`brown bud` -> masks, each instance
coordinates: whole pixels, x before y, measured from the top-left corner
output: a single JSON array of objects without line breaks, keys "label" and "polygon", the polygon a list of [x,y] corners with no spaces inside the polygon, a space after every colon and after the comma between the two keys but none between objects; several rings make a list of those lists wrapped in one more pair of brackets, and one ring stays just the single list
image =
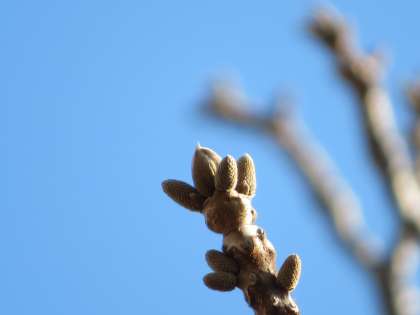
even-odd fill
[{"label": "brown bud", "polygon": [[203,208],[203,205],[206,198],[200,195],[200,194],[195,188],[188,184],[184,182],[176,180],[166,180],[162,182],[162,187],[164,191],[169,197],[182,206],[193,211],[197,211],[201,212]]},{"label": "brown bud", "polygon": [[284,262],[278,273],[277,278],[277,282],[280,286],[288,291],[293,291],[298,284],[301,272],[301,261],[298,255],[289,255]]},{"label": "brown bud", "polygon": [[252,159],[249,154],[245,154],[245,155],[241,157],[238,161],[238,181],[236,190],[240,193],[250,196],[254,196],[256,191],[256,178],[255,167]]},{"label": "brown bud", "polygon": [[224,272],[214,272],[206,275],[203,279],[204,282],[207,287],[214,290],[221,291],[229,291],[233,290],[236,286],[237,281],[237,277],[234,275],[230,273]]},{"label": "brown bud", "polygon": [[227,191],[231,190],[235,187],[237,183],[238,171],[236,161],[232,156],[228,155],[220,162],[216,175],[215,182],[217,190],[222,191]]},{"label": "brown bud", "polygon": [[194,184],[198,191],[204,196],[208,197],[212,195],[214,191],[215,183],[215,176],[219,164],[221,159],[219,155],[210,149],[198,145],[195,152],[193,159],[192,166],[192,175]]},{"label": "brown bud", "polygon": [[239,273],[239,269],[238,265],[235,260],[229,257],[225,254],[219,251],[215,250],[209,250],[206,254],[206,260],[209,266],[215,271],[228,272],[228,273],[237,274]]}]

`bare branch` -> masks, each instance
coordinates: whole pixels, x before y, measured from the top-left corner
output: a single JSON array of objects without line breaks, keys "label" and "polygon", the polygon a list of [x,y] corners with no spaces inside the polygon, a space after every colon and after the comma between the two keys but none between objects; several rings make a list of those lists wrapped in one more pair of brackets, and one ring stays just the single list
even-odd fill
[{"label": "bare branch", "polygon": [[390,99],[386,90],[382,87],[381,80],[382,65],[377,55],[372,54],[368,55],[360,53],[358,48],[354,44],[354,40],[348,27],[343,20],[329,12],[322,11],[317,13],[310,23],[310,30],[330,51],[334,57],[337,69],[341,76],[353,90],[361,107],[362,116],[372,154],[383,174],[394,198],[395,205],[402,222],[400,230],[401,236],[399,240],[391,251],[390,259],[382,264],[380,271],[380,282],[389,314],[410,314],[401,299],[407,292],[402,266],[404,262],[402,252],[406,253],[404,257],[409,256],[408,244],[411,244],[420,238],[420,187],[417,180],[407,145],[397,126]]},{"label": "bare branch", "polygon": [[419,290],[413,283],[419,264],[419,247],[415,233],[409,230],[404,230],[396,247],[391,258],[390,270],[392,295],[394,300],[394,304],[400,309],[402,314],[419,314],[420,310],[420,297]]},{"label": "bare branch", "polygon": [[382,293],[385,309],[389,314],[402,315],[418,315],[420,311],[420,292],[418,288],[413,282],[417,270],[419,265],[419,248],[416,234],[409,230],[403,230],[392,251],[388,260],[383,263],[376,274],[379,286]]},{"label": "bare branch", "polygon": [[412,83],[407,87],[406,92],[408,101],[412,107],[415,115],[415,120],[414,125],[411,132],[411,141],[414,147],[416,160],[415,161],[416,174],[420,183],[420,78],[418,80]]},{"label": "bare branch", "polygon": [[408,99],[413,108],[416,112],[418,114],[420,114],[420,79],[417,79],[419,80],[413,82],[408,86],[406,91]]},{"label": "bare branch", "polygon": [[311,31],[330,51],[334,57],[337,69],[341,76],[349,85],[355,93],[361,107],[362,116],[370,147],[374,158],[385,177],[392,194],[401,218],[405,225],[410,225],[420,237],[420,187],[417,181],[407,145],[398,129],[388,93],[381,85],[381,78],[382,66],[378,54],[362,55],[354,44],[354,39],[344,21],[328,12],[320,11],[313,17],[309,27]]}]

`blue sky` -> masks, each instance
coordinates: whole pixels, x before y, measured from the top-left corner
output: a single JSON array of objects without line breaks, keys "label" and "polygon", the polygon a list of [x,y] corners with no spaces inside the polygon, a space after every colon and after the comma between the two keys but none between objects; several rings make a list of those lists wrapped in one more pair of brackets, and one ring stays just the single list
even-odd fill
[{"label": "blue sky", "polygon": [[[300,113],[313,133],[327,149],[362,200],[369,226],[388,245],[395,235],[394,213],[388,202],[385,188],[368,157],[356,108],[351,94],[335,77],[330,58],[304,31],[304,22],[317,3],[310,1],[133,1],[7,1],[0,5],[1,72],[0,115],[1,173],[0,224],[0,314],[36,314],[251,314],[239,291],[221,294],[207,289],[200,280],[209,270],[204,261],[205,250],[220,247],[221,237],[206,230],[203,218],[178,207],[162,193],[160,183],[168,177],[191,181],[190,164],[196,142],[213,148],[221,154],[238,156],[248,151],[254,158],[258,174],[258,191],[254,203],[259,213],[259,224],[264,227],[278,251],[279,261],[294,251],[303,259],[303,278],[294,295],[304,314],[381,314],[374,288],[368,276],[351,262],[331,237],[327,224],[292,165],[270,140],[260,135],[229,127],[199,114],[198,104],[206,96],[209,80],[227,74],[238,79],[249,97],[263,108],[278,90],[290,91],[296,99]],[[386,83],[390,90],[403,131],[409,131],[410,117],[402,93],[404,83],[418,74],[420,49],[418,38],[420,4],[412,1],[401,4],[391,1],[330,1],[359,31],[364,48],[384,47],[389,53],[389,69]]]}]

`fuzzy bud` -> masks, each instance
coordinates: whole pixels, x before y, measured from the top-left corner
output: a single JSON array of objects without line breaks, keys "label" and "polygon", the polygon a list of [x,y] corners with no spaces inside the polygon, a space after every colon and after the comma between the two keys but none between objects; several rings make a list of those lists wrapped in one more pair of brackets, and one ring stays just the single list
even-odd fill
[{"label": "fuzzy bud", "polygon": [[245,154],[245,155],[241,157],[238,161],[237,165],[238,169],[238,181],[236,190],[240,193],[250,196],[254,196],[256,191],[256,178],[255,167],[252,159],[249,154]]},{"label": "fuzzy bud", "polygon": [[206,254],[206,260],[208,264],[214,271],[219,272],[226,272],[234,274],[238,274],[239,273],[239,269],[238,265],[234,260],[223,253],[219,251],[215,250],[209,250]]},{"label": "fuzzy bud", "polygon": [[290,291],[294,290],[298,283],[300,278],[301,270],[301,261],[298,255],[289,255],[284,262],[278,273],[277,277],[277,281],[280,286],[290,292]]},{"label": "fuzzy bud", "polygon": [[224,272],[214,272],[206,275],[203,279],[204,282],[207,287],[214,290],[221,291],[229,291],[233,290],[236,286],[237,282],[237,277],[234,275],[230,273]]},{"label": "fuzzy bud", "polygon": [[205,202],[205,197],[201,196],[199,192],[195,188],[188,184],[184,182],[176,180],[166,180],[162,182],[162,187],[164,191],[169,197],[182,206],[193,211],[201,212],[203,208],[204,200]]},{"label": "fuzzy bud", "polygon": [[237,184],[238,172],[236,161],[232,156],[228,155],[220,162],[216,175],[215,181],[216,189],[220,191],[229,191],[235,188],[236,184]]},{"label": "fuzzy bud", "polygon": [[204,196],[208,197],[212,195],[214,191],[215,187],[215,176],[219,164],[221,159],[219,155],[210,149],[198,145],[195,152],[193,159],[192,166],[192,175],[194,184],[198,191]]}]

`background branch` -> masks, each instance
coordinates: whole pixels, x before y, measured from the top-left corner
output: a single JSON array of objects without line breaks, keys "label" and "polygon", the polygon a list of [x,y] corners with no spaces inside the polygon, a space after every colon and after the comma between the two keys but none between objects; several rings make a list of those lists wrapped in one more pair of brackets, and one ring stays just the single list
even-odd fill
[{"label": "background branch", "polygon": [[314,16],[308,28],[315,36],[332,54],[338,72],[353,90],[360,105],[361,113],[372,155],[383,174],[394,198],[399,215],[407,228],[412,228],[420,236],[420,187],[417,181],[407,145],[397,126],[391,102],[387,92],[381,85],[381,77],[382,67],[379,56],[374,54],[369,55],[361,54],[354,44],[354,39],[351,32],[342,19],[325,11],[321,11]]},{"label": "background branch", "polygon": [[411,132],[411,141],[413,145],[415,153],[415,165],[417,178],[420,180],[420,79],[409,84],[406,90],[407,97],[408,101],[412,108],[415,119]]}]

